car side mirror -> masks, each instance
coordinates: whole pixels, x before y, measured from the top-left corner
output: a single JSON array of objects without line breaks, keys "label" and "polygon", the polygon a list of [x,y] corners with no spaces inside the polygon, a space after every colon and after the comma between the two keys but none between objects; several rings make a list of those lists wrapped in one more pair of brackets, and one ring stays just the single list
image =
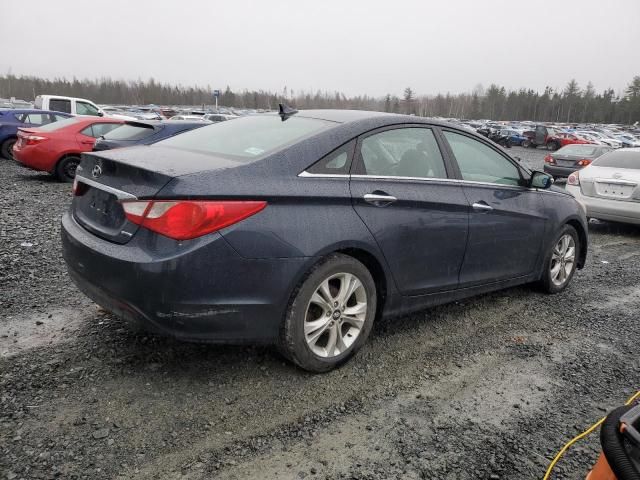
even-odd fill
[{"label": "car side mirror", "polygon": [[550,188],[554,184],[554,180],[552,176],[543,172],[534,171],[530,179],[529,184],[530,188],[537,188],[546,189]]},{"label": "car side mirror", "polygon": [[98,112],[98,116],[103,117],[104,116],[104,112]]},{"label": "car side mirror", "polygon": [[514,159],[519,162],[523,162],[522,161],[521,157],[517,156],[515,156]]}]

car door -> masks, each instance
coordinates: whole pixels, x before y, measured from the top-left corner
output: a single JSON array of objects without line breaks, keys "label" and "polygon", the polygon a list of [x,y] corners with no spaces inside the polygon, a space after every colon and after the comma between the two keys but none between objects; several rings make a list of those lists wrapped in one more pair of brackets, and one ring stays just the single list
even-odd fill
[{"label": "car door", "polygon": [[443,134],[459,172],[462,187],[470,208],[468,245],[460,273],[460,288],[526,276],[534,272],[541,252],[546,220],[540,191],[524,186],[527,174],[496,147],[475,137],[461,132],[444,129]]},{"label": "car door", "polygon": [[449,179],[451,169],[441,151],[440,142],[431,127],[417,125],[402,125],[375,130],[359,138],[351,174],[350,185],[354,208],[372,234],[384,255],[399,289],[403,295],[418,295],[439,291],[455,289],[458,283],[458,275],[466,247],[468,224],[468,205],[460,184]]}]

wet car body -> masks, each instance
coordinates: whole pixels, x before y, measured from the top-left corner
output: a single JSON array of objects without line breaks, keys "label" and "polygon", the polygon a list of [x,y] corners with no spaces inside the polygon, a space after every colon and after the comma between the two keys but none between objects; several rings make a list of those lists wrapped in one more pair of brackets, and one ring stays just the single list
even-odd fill
[{"label": "wet car body", "polygon": [[[582,267],[586,253],[587,232],[585,216],[573,197],[554,187],[548,190],[519,186],[499,186],[463,181],[441,132],[454,132],[476,139],[493,150],[502,151],[480,136],[449,125],[420,118],[370,112],[310,110],[290,118],[315,119],[326,124],[323,129],[246,163],[232,158],[171,147],[166,143],[84,155],[76,177],[86,192],[74,198],[72,210],[62,218],[63,253],[71,276],[80,289],[101,305],[123,317],[184,340],[214,342],[277,342],[284,314],[297,287],[318,260],[337,251],[356,258],[374,273],[379,293],[379,310],[384,316],[403,313],[489,291],[535,281],[541,277],[545,250],[555,239],[558,227],[568,223],[574,226],[585,243],[577,263]],[[224,229],[191,240],[176,241],[129,223],[118,209],[118,202],[136,199],[242,199],[266,201],[264,210]],[[433,131],[446,164],[447,178],[416,178],[365,174],[361,169],[359,148],[364,137],[396,128],[426,128]],[[318,162],[344,151],[349,161],[339,174],[315,169]],[[88,204],[103,200],[113,219],[97,222]],[[393,194],[397,200],[391,206],[365,197],[371,195]],[[199,133],[259,117],[253,116],[199,129]],[[508,158],[524,175],[529,174],[514,160]],[[481,201],[481,212],[471,205]]]}]

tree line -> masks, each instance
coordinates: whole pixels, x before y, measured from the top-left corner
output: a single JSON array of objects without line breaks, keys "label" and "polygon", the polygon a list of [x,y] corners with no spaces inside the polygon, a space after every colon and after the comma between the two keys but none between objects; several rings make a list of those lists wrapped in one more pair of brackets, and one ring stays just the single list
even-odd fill
[{"label": "tree line", "polygon": [[[279,92],[260,90],[233,90],[228,86],[220,93],[219,104],[229,107],[259,109],[274,109],[281,101],[301,109],[317,108],[364,109],[433,117],[504,120],[526,120],[571,123],[613,123],[632,124],[640,119],[640,76],[635,76],[627,86],[623,94],[618,95],[610,88],[597,93],[591,82],[582,88],[574,78],[561,91],[547,86],[542,93],[529,89],[508,90],[496,84],[491,84],[488,88],[478,85],[470,93],[426,95],[418,95],[410,86],[400,95],[389,94],[381,98],[365,95],[348,96],[340,92],[318,91],[314,92],[296,91],[285,87]],[[148,105],[210,105],[214,103],[211,86],[185,86],[159,82],[154,79],[131,81],[114,79],[107,77],[96,79],[58,78],[48,79],[31,76],[17,76],[9,73],[0,77],[0,97],[33,100],[37,94],[54,94],[87,98],[101,104]]]}]

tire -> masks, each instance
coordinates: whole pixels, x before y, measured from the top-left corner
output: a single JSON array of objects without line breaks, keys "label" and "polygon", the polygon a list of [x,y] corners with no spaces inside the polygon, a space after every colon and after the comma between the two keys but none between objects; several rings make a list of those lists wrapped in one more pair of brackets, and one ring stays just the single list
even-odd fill
[{"label": "tire", "polygon": [[[280,349],[284,356],[300,367],[308,371],[319,373],[329,371],[345,363],[362,347],[370,333],[376,313],[377,295],[375,283],[368,269],[360,262],[352,257],[341,254],[332,254],[314,266],[293,292],[280,332]],[[352,293],[341,298],[341,288],[351,287]],[[351,313],[348,317],[344,312]]]},{"label": "tire", "polygon": [[524,148],[530,148],[531,146],[531,141],[527,139],[522,141],[521,146]]},{"label": "tire", "polygon": [[61,181],[70,183],[74,181],[75,175],[75,171],[81,159],[79,156],[71,155],[62,158],[56,166],[55,171],[55,176]]},{"label": "tire", "polygon": [[559,143],[555,141],[551,141],[547,143],[547,148],[550,150],[555,151],[559,149],[560,147]]},{"label": "tire", "polygon": [[[571,281],[575,273],[578,259],[580,254],[581,248],[579,237],[574,227],[570,225],[564,225],[556,236],[545,257],[544,269],[539,284],[543,291],[550,294],[558,293],[565,289]],[[570,239],[565,251],[560,242],[567,238]],[[573,248],[573,254],[571,255],[570,249]],[[568,259],[572,257],[570,265]]]},{"label": "tire", "polygon": [[13,158],[12,149],[17,139],[15,138],[11,138],[9,139],[4,141],[1,146],[0,149],[0,155],[4,158],[10,160],[14,159]]}]

